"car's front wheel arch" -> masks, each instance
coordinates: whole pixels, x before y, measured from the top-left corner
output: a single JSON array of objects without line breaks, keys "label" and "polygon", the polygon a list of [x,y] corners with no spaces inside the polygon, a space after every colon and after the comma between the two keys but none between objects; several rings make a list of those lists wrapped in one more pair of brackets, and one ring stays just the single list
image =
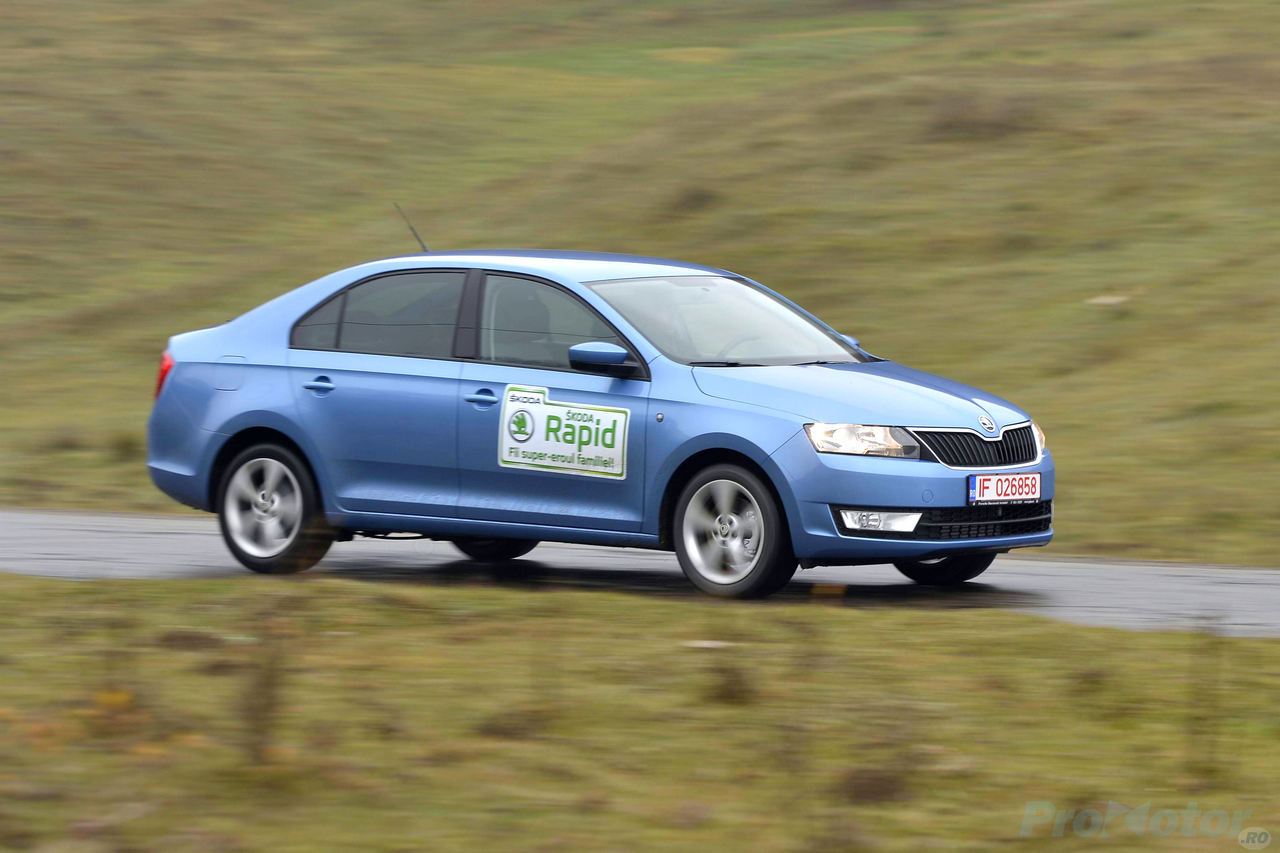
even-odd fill
[{"label": "car's front wheel arch", "polygon": [[770,473],[749,456],[739,451],[725,448],[714,448],[696,452],[678,465],[665,485],[659,511],[659,547],[670,550],[674,548],[674,521],[678,500],[686,485],[700,472],[715,465],[726,464],[740,466],[756,475],[771,492],[783,521],[782,527],[790,540],[790,525],[788,520],[787,505]]}]

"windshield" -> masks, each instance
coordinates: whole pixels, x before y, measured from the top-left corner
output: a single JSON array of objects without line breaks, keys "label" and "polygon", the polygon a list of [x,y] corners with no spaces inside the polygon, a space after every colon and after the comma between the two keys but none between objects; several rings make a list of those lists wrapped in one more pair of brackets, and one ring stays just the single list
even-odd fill
[{"label": "windshield", "polygon": [[834,362],[843,363],[867,361],[854,348],[787,304],[744,281],[709,274],[663,278],[623,279],[588,283],[589,287],[602,297],[667,357],[687,364],[721,366],[769,365]]}]

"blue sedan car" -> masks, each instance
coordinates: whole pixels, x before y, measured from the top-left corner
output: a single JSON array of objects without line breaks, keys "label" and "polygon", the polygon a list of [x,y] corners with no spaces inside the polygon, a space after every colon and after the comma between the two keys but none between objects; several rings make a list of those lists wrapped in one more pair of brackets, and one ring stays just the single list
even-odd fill
[{"label": "blue sedan car", "polygon": [[704,592],[729,597],[765,596],[785,585],[799,567],[892,563],[917,583],[960,584],[987,569],[997,553],[1050,541],[1055,470],[1042,433],[1025,412],[990,394],[877,357],[772,290],[726,270],[637,256],[549,251],[427,253],[367,263],[315,280],[218,327],[175,335],[162,358],[148,434],[148,468],[156,486],[182,503],[218,514],[226,545],[243,566],[262,573],[298,572],[314,565],[335,541],[408,532],[451,542],[472,559],[501,562],[521,557],[543,540],[674,550],[687,579]]}]

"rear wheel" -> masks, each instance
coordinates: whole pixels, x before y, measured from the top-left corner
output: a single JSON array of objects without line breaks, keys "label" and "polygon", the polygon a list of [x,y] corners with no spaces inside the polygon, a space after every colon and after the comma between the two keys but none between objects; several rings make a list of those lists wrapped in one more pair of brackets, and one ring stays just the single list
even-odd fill
[{"label": "rear wheel", "polygon": [[781,511],[770,489],[757,475],[739,466],[725,464],[711,467],[697,474],[685,487],[677,503],[673,526],[675,551],[682,569],[689,580],[702,591],[716,596],[739,598],[767,596],[784,586],[794,574],[797,565]]},{"label": "rear wheel", "polygon": [[248,448],[237,455],[226,468],[218,492],[218,512],[222,536],[233,556],[246,567],[258,573],[281,574],[301,572],[315,565],[329,549],[335,536],[324,520],[317,489],[307,467],[295,453],[278,445],[262,444]]},{"label": "rear wheel", "polygon": [[904,575],[919,584],[935,586],[951,586],[963,583],[976,577],[985,571],[994,562],[995,554],[957,554],[930,560],[902,561],[895,562],[894,566]]},{"label": "rear wheel", "polygon": [[452,544],[468,557],[481,562],[504,562],[516,559],[530,552],[539,544],[539,540],[493,539],[472,538],[452,540]]}]

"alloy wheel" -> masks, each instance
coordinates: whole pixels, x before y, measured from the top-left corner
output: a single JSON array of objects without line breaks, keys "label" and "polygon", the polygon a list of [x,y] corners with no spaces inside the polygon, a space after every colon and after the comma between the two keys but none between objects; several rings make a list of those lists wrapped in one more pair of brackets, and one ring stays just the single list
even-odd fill
[{"label": "alloy wheel", "polygon": [[684,514],[681,534],[692,566],[706,580],[719,584],[732,584],[749,575],[758,562],[766,533],[760,507],[754,496],[742,485],[729,479],[717,479],[704,484],[692,495]]},{"label": "alloy wheel", "polygon": [[247,460],[229,480],[223,504],[228,533],[238,547],[253,557],[264,559],[275,557],[285,551],[297,536],[301,526],[303,512],[301,488],[293,472],[280,460],[264,457]]}]

